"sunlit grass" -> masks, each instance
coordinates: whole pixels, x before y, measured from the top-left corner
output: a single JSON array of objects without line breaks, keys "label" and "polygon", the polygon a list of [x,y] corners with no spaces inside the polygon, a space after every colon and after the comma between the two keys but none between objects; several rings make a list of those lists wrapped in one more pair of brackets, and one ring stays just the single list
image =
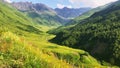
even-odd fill
[{"label": "sunlit grass", "polygon": [[50,35],[45,33],[45,34],[38,35],[32,34],[30,36],[26,37],[26,41],[27,39],[31,44],[32,45],[35,47],[36,47],[43,51],[43,52],[51,55],[52,52],[52,56],[53,55],[57,58],[61,60],[61,59],[66,61],[68,63],[74,66],[74,65],[79,66],[81,66],[81,64],[85,66],[91,66],[95,67],[96,66],[101,67],[99,63],[92,57],[88,55],[89,56],[83,56],[83,60],[84,61],[80,60],[80,55],[87,53],[88,52],[86,52],[82,50],[73,49],[68,47],[63,46],[48,42],[50,41],[47,41],[51,39],[56,36],[52,35]]},{"label": "sunlit grass", "polygon": [[[72,66],[65,61],[64,60],[60,60],[56,57],[54,55],[53,56],[51,51],[51,55],[47,54],[48,53],[43,53],[43,51],[36,47],[31,45],[32,44],[26,43],[28,42],[24,40],[20,40],[20,38],[10,32],[3,32],[3,33],[0,38],[1,42],[0,45],[1,43],[0,47],[5,47],[8,49],[4,49],[0,48],[0,50],[4,50],[5,51],[1,51],[0,54],[1,57],[0,58],[1,60],[2,58],[2,61],[0,60],[1,64],[0,65],[4,67],[19,67],[21,68],[26,67],[30,68],[28,67],[34,67],[35,65],[35,68],[42,68],[40,67],[44,68],[42,67],[49,68],[63,68],[61,67],[67,68],[71,68]],[[31,63],[35,63],[33,64],[31,66]],[[3,60],[5,62],[2,62]],[[8,47],[5,46],[10,46]],[[9,37],[9,41],[8,39]]]},{"label": "sunlit grass", "polygon": [[[2,43],[0,43],[2,48],[0,48],[1,50],[0,57],[1,55],[0,59],[2,59],[1,63],[0,65],[4,66],[8,66],[15,67],[13,66],[22,67],[29,67],[36,66],[36,68],[44,67],[45,68],[71,68],[76,67],[87,66],[91,65],[89,66],[94,67],[96,66],[101,67],[97,61],[92,57],[88,55],[89,56],[83,56],[82,59],[84,60],[80,60],[80,55],[86,53],[85,51],[81,50],[74,49],[63,46],[58,45],[53,43],[50,43],[48,40],[54,37],[54,35],[44,34],[39,35],[35,34],[32,33],[25,37],[26,36],[19,36],[19,37],[15,34],[12,33],[8,31],[9,32],[2,32],[1,35],[0,39]],[[3,63],[3,61],[5,62],[7,63]],[[7,56],[7,57],[5,56],[6,54]],[[10,60],[9,61],[9,62],[6,61]],[[9,47],[6,47],[7,46]],[[6,59],[8,60],[5,60]]]},{"label": "sunlit grass", "polygon": [[[25,33],[21,35],[18,35],[9,31],[4,31],[0,33],[0,39],[1,41],[0,46],[1,44],[0,49],[1,53],[0,54],[1,57],[0,58],[2,58],[2,61],[0,61],[1,65],[5,66],[3,65],[14,67],[12,66],[25,67],[31,67],[36,66],[36,68],[68,68],[72,68],[76,67],[81,68],[81,67],[88,68],[90,67],[91,68],[95,67],[100,68],[102,67],[98,61],[91,56],[85,51],[71,48],[64,46],[49,42],[49,40],[55,37],[55,35],[51,35],[44,32],[43,32],[40,34],[31,33],[27,32],[23,32]],[[8,57],[4,56],[7,55]],[[47,28],[46,31],[48,31]],[[2,62],[4,61],[5,63]],[[8,60],[5,60],[6,59]],[[10,62],[7,62],[8,61]]]}]

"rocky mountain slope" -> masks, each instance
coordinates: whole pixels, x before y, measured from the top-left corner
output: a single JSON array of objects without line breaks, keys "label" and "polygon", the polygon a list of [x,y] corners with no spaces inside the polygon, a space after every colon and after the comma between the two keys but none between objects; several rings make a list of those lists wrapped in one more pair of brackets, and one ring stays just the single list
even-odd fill
[{"label": "rocky mountain slope", "polygon": [[74,18],[81,15],[82,14],[90,10],[92,8],[69,8],[65,7],[61,9],[57,8],[55,10],[57,14],[65,18]]},{"label": "rocky mountain slope", "polygon": [[17,8],[18,10],[25,13],[26,15],[27,16],[34,20],[34,22],[38,23],[39,24],[53,26],[58,26],[63,25],[68,22],[68,20],[61,17],[57,15],[55,11],[51,8],[43,4],[39,3],[34,4],[30,2],[14,2],[12,3],[13,7]]}]

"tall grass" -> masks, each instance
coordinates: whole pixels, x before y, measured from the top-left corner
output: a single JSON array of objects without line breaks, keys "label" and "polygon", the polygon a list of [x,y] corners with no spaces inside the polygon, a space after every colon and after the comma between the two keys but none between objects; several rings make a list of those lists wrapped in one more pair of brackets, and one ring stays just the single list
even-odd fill
[{"label": "tall grass", "polygon": [[10,32],[4,32],[1,34],[0,41],[1,39],[0,48],[0,66],[2,67],[21,68],[63,68],[61,67],[67,68],[71,68],[71,65],[67,63],[64,61],[59,60],[59,59],[52,55],[50,55],[43,53],[40,49],[33,46],[29,44],[25,41],[21,40],[19,37],[14,34],[13,34]]}]

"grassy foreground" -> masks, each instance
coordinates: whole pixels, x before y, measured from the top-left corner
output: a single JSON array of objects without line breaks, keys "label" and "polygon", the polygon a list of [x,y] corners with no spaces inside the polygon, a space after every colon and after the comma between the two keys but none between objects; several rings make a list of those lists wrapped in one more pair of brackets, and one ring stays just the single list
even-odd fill
[{"label": "grassy foreground", "polygon": [[30,33],[25,32],[23,35],[18,35],[9,31],[4,31],[6,32],[1,31],[0,34],[0,64],[1,68],[33,68],[91,68],[89,67],[94,68],[96,67],[99,68],[103,67],[98,63],[99,62],[92,57],[86,52],[82,50],[78,50],[70,48],[64,46],[60,46],[56,44],[52,43],[51,44],[48,40],[53,38],[54,36],[55,35],[51,35],[44,32],[40,34]]}]

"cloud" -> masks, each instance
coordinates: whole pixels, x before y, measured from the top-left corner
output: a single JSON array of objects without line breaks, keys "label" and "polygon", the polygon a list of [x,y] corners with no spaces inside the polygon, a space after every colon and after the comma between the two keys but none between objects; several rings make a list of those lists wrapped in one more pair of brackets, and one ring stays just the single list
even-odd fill
[{"label": "cloud", "polygon": [[10,0],[9,0],[3,0],[9,3],[13,2]]},{"label": "cloud", "polygon": [[69,5],[57,4],[57,7],[61,9],[65,7],[69,8],[73,8],[71,7],[73,6]]},{"label": "cloud", "polygon": [[104,5],[111,2],[118,1],[116,0],[69,0],[69,1],[73,6],[77,8],[80,7],[94,7],[92,8]]}]

